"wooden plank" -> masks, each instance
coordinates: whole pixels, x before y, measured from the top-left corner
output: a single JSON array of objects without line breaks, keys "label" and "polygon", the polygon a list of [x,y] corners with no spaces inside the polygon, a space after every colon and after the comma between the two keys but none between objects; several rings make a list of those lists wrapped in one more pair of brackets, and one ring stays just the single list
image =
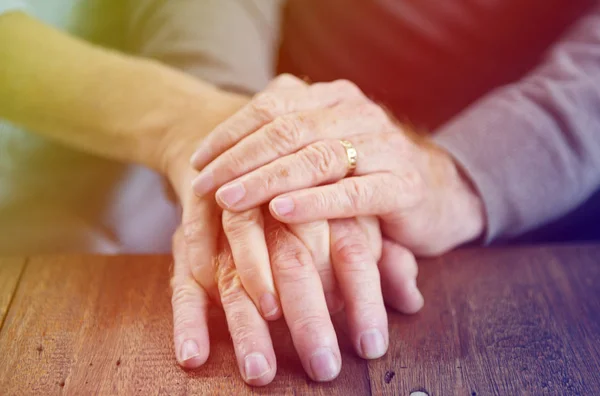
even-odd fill
[{"label": "wooden plank", "polygon": [[168,282],[169,257],[74,257],[35,259],[28,264],[0,335],[0,386],[3,394],[204,394],[240,394],[263,393],[288,394],[391,394],[405,395],[420,390],[430,395],[545,394],[600,394],[600,246],[498,250],[465,250],[440,259],[421,263],[420,281],[427,301],[426,309],[414,317],[390,314],[392,340],[389,353],[382,359],[366,364],[356,357],[343,336],[344,365],[341,378],[329,384],[312,384],[303,372],[285,327],[280,322],[272,328],[279,364],[278,376],[270,387],[251,390],[240,380],[223,316],[216,312],[211,316],[213,340],[211,358],[205,367],[195,372],[186,372],[178,368],[173,357]]},{"label": "wooden plank", "polygon": [[473,250],[461,251],[438,260],[421,262],[420,282],[427,304],[422,312],[411,318],[395,315],[391,316],[391,349],[383,359],[368,363],[373,394],[390,395],[407,395],[417,390],[430,395],[483,395],[600,394],[600,246],[567,247]]},{"label": "wooden plank", "polygon": [[323,385],[312,383],[304,373],[287,331],[281,322],[272,327],[278,361],[278,372],[275,382],[265,389],[250,389],[240,378],[223,315],[216,313],[211,316],[211,357],[203,368],[194,372],[185,372],[176,365],[172,345],[172,319],[168,281],[170,257],[63,257],[31,259],[27,267],[0,337],[0,388],[3,394],[141,394],[145,395],[162,394],[233,394],[238,395],[273,392],[277,394],[369,394],[369,383],[366,363],[355,356],[346,340],[343,344],[343,374],[335,382]]},{"label": "wooden plank", "polygon": [[2,329],[5,317],[13,297],[18,285],[18,281],[24,268],[26,260],[25,258],[0,258],[0,329]]}]

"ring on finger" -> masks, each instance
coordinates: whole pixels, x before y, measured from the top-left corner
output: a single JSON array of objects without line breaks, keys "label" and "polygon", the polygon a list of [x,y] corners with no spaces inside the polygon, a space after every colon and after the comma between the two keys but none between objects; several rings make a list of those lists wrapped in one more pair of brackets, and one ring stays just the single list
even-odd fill
[{"label": "ring on finger", "polygon": [[355,171],[357,166],[358,154],[356,149],[352,143],[346,140],[340,140],[340,142],[345,149],[348,162],[346,177],[352,176]]}]

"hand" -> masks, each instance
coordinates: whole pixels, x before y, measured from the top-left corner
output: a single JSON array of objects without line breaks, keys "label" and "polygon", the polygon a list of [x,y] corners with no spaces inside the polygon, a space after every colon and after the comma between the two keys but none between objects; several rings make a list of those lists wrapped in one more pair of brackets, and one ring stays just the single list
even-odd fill
[{"label": "hand", "polygon": [[[322,221],[307,225],[284,226],[265,213],[266,240],[276,285],[280,293],[283,310],[294,343],[306,371],[312,379],[319,381],[331,380],[338,375],[341,367],[341,359],[336,337],[329,315],[346,307],[351,336],[357,352],[365,358],[375,358],[384,354],[388,344],[387,319],[383,305],[381,285],[387,304],[411,314],[421,308],[423,300],[415,285],[417,270],[416,261],[408,251],[390,242],[384,243],[382,252],[378,223],[371,218],[332,221],[330,226]],[[245,381],[252,385],[265,385],[273,380],[276,369],[276,360],[267,325],[242,285],[229,244],[222,233],[220,240],[220,253],[215,263],[216,276],[221,302],[225,311],[241,374]],[[195,342],[194,351],[198,363],[204,362],[208,356],[209,346],[207,323],[207,313],[210,300],[202,287],[196,283],[192,274],[185,239],[180,229],[174,239],[175,270],[172,285],[176,344],[184,334],[188,337],[183,345]],[[182,363],[184,349],[176,355]],[[381,257],[377,266],[374,252]],[[379,271],[383,275],[380,287]]]},{"label": "hand", "polygon": [[[166,141],[165,157],[166,171],[183,205],[183,222],[175,240],[174,248],[176,271],[173,281],[174,292],[173,297],[175,344],[178,361],[182,366],[190,368],[198,367],[207,360],[209,352],[208,331],[206,327],[206,309],[211,301],[220,302],[213,261],[216,251],[220,212],[212,198],[198,198],[191,190],[191,179],[197,174],[188,166],[185,151],[197,146],[184,139],[179,139],[179,136],[189,136],[189,133],[178,134],[173,132]],[[399,247],[386,243],[384,252],[398,250],[396,253],[385,255],[380,264],[390,272],[382,284],[383,288],[391,295],[388,304],[408,313],[416,312],[423,304],[422,298],[415,285],[416,265],[411,255]],[[333,307],[341,300],[331,285],[331,281],[324,281],[325,291],[329,290],[326,300]],[[254,375],[244,376],[248,382],[257,384],[271,381],[267,376],[253,379]],[[272,278],[267,276],[258,278],[263,291],[269,291],[268,285]],[[307,98],[305,107],[316,106],[320,103]],[[244,279],[251,271],[242,271],[239,278],[245,287]],[[244,325],[234,318],[230,325],[235,327]],[[173,131],[194,130],[190,127],[186,128],[174,128]],[[203,125],[199,122],[189,122],[181,125]],[[405,264],[391,266],[391,261],[405,263]],[[260,301],[251,299],[256,306],[260,306]],[[253,122],[268,122],[249,118]],[[239,123],[238,128],[243,129],[245,124]],[[279,80],[285,87],[286,80]],[[327,240],[318,237],[316,241]],[[262,296],[259,292],[254,296]],[[218,115],[224,112],[214,112]]]},{"label": "hand", "polygon": [[[179,196],[183,207],[183,227],[193,273],[198,282],[212,295],[216,295],[216,289],[212,277],[210,261],[216,251],[216,243],[219,227],[220,210],[214,202],[214,198],[206,195],[202,197],[195,196],[191,190],[189,158],[192,150],[200,145],[185,137],[198,130],[198,118],[192,115],[189,120],[185,120],[172,129],[165,140],[165,169]],[[347,95],[343,85],[337,90],[319,91],[318,87],[313,91],[306,90],[307,84],[293,77],[284,76],[274,80],[265,91],[256,97],[239,111],[234,119],[229,119],[216,127],[210,135],[204,139],[210,147],[198,161],[197,166],[215,158],[227,148],[227,142],[248,130],[256,130],[267,124],[276,116],[301,111],[306,111],[335,105]],[[225,216],[223,225],[228,238],[236,240],[231,245],[232,253],[240,274],[241,281],[245,289],[264,317],[273,320],[282,315],[277,294],[272,278],[264,236],[261,211],[253,208],[245,217],[251,221],[234,224],[229,224],[237,219]],[[216,114],[222,114],[221,108],[231,109],[220,104],[223,100],[215,100]],[[282,99],[274,103],[273,98]],[[303,91],[298,95],[298,89]]]},{"label": "hand", "polygon": [[[240,130],[223,137],[218,144],[216,130],[201,146],[192,159],[193,166],[202,169],[206,153],[216,146],[228,149],[203,170],[194,182],[195,191],[201,196],[211,189],[220,187],[215,195],[220,206],[234,212],[246,210],[270,201],[270,211],[277,220],[291,224],[318,220],[370,215],[379,216],[384,235],[419,255],[427,256],[440,254],[481,235],[484,228],[484,216],[480,199],[449,154],[394,122],[383,109],[368,99],[351,83],[340,81],[289,90],[285,97],[272,94],[268,97],[274,108],[288,106],[295,96],[316,96],[331,92],[345,92],[345,98],[332,105],[281,116],[273,115],[273,121],[262,127]],[[339,139],[349,140],[358,152],[358,164],[353,176],[345,178],[348,169],[348,156]],[[219,127],[219,131],[227,130],[245,114],[241,111]]]}]

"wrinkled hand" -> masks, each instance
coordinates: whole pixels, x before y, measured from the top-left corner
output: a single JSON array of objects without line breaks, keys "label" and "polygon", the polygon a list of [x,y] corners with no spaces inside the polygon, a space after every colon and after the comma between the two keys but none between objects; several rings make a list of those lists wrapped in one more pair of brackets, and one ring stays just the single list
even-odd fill
[{"label": "wrinkled hand", "polygon": [[[364,96],[357,87],[345,81],[287,89],[286,94],[270,93],[256,97],[251,103],[222,125],[201,146],[192,159],[193,166],[202,171],[193,184],[199,197],[219,186],[216,197],[220,206],[232,212],[244,211],[269,202],[271,214],[279,221],[290,224],[302,223],[317,220],[372,215],[379,216],[384,235],[419,255],[437,255],[478,237],[484,230],[484,216],[480,199],[449,154],[395,123],[382,108]],[[249,110],[266,112],[268,107],[272,122],[262,126],[253,125],[227,133],[229,126],[248,116]],[[320,107],[291,113],[282,111],[307,98],[337,98]],[[348,170],[348,156],[339,139],[349,140],[358,152],[358,162],[353,177],[345,177]],[[205,167],[207,154],[216,149],[225,152]]]},{"label": "wrinkled hand", "polygon": [[[417,266],[414,257],[406,250],[390,242],[385,242],[382,250],[378,223],[371,218],[336,220],[329,225],[324,221],[304,225],[286,226],[274,220],[269,214],[265,212],[265,235],[275,283],[279,291],[285,319],[306,372],[313,380],[326,381],[335,378],[341,369],[341,356],[330,315],[345,307],[353,343],[358,353],[365,358],[376,358],[384,355],[388,345],[387,319],[382,296],[382,290],[388,304],[404,312],[413,313],[421,308],[423,300],[415,285]],[[254,385],[265,385],[273,380],[276,370],[276,360],[267,324],[242,285],[232,252],[225,235],[221,233],[218,258],[213,263],[215,286],[225,313],[233,342],[240,372],[247,383]],[[205,289],[195,281],[184,231],[180,229],[174,238],[175,271],[172,282],[174,319],[178,361],[186,367],[195,367],[207,360],[210,345],[207,324],[207,314],[211,299]],[[379,262],[373,252],[381,255]]]},{"label": "wrinkled hand", "polygon": [[[316,300],[289,298],[289,293],[298,288],[286,287],[281,296],[283,311],[290,325],[296,346],[311,377],[318,380],[328,379],[339,371],[339,365],[326,365],[319,370],[312,368],[310,361],[316,352],[328,350],[333,353],[335,363],[339,363],[339,351],[329,318],[323,319],[328,306],[333,310],[340,310],[342,300],[346,302],[357,349],[363,357],[376,357],[383,353],[380,340],[373,344],[377,354],[362,345],[361,333],[377,328],[384,340],[383,352],[387,346],[387,324],[379,287],[390,297],[386,300],[391,306],[408,313],[416,312],[423,304],[422,297],[416,288],[416,264],[411,254],[393,243],[385,242],[380,266],[388,271],[380,287],[372,251],[358,252],[353,259],[359,261],[362,272],[358,270],[343,279],[338,288],[329,259],[329,232],[316,237],[307,237],[313,228],[323,233],[323,226],[294,226],[296,242],[301,241],[303,245],[295,248],[304,252],[283,253],[274,259],[273,252],[283,251],[292,244],[278,242],[270,249],[265,232],[256,232],[256,219],[251,213],[225,213],[223,219],[230,243],[221,246],[220,265],[214,265],[221,222],[220,210],[212,197],[197,197],[191,189],[191,180],[197,173],[190,168],[185,153],[198,145],[190,141],[178,140],[175,132],[170,138],[176,148],[167,150],[167,173],[183,206],[182,224],[174,240],[175,272],[173,283],[174,338],[177,358],[180,364],[189,368],[198,367],[207,360],[210,346],[206,324],[207,309],[210,304],[223,302],[234,339],[241,373],[247,382],[258,385],[270,382],[275,373],[275,362],[269,338],[261,338],[266,325],[255,307],[260,307],[260,298],[266,292],[276,294],[275,283],[282,282],[279,273],[293,274],[292,270],[271,273],[269,262],[285,262],[284,257],[298,261],[300,256],[304,257],[294,279],[300,284],[305,280],[315,291]],[[259,125],[269,122],[266,118],[250,117],[235,125],[228,131],[245,130],[248,121]],[[254,337],[243,337],[244,330],[251,329],[264,343],[256,343]],[[308,98],[298,109],[302,110],[320,105]],[[321,256],[310,262],[306,262],[307,252],[321,252]],[[332,227],[331,238],[347,240],[348,236],[335,236],[341,232]],[[264,356],[269,369],[266,373],[261,370],[258,363],[265,362],[258,356]],[[375,253],[382,251],[379,238],[372,248]],[[379,235],[378,223],[371,220],[373,230]],[[353,280],[364,282],[361,288],[353,286]],[[285,90],[286,80],[280,80],[279,88]],[[274,320],[281,312],[280,308],[277,314],[265,317]],[[314,276],[315,268],[320,275],[316,282]],[[258,351],[249,352],[249,347],[257,347]],[[322,318],[318,324],[311,321],[316,318]],[[232,300],[222,295],[240,297]],[[252,238],[245,238],[249,229]],[[288,229],[280,225],[276,230]],[[306,323],[298,328],[297,322]],[[343,251],[354,252],[349,247]],[[236,251],[241,259],[236,261]],[[286,234],[278,230],[277,235]],[[250,327],[246,319],[251,318]],[[371,309],[365,310],[365,303]]]}]

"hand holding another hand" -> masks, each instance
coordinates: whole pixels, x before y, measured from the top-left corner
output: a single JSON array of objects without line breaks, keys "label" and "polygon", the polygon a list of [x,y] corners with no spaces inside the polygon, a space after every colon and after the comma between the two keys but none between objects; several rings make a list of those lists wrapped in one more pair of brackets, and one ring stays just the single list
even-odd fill
[{"label": "hand holding another hand", "polygon": [[[207,309],[211,303],[221,304],[226,313],[242,376],[249,384],[262,385],[270,382],[275,374],[276,362],[265,319],[275,319],[283,313],[307,373],[315,380],[330,380],[339,373],[341,362],[339,349],[329,314],[346,307],[351,333],[357,352],[365,358],[380,357],[388,347],[387,322],[381,288],[389,305],[408,313],[416,312],[424,304],[415,284],[417,269],[415,259],[408,251],[389,241],[383,243],[383,252],[378,222],[373,218],[285,226],[275,221],[269,213],[257,208],[246,211],[221,213],[212,196],[197,197],[191,189],[191,179],[197,174],[190,169],[185,152],[196,145],[183,143],[173,134],[177,150],[169,150],[168,173],[183,206],[182,226],[174,239],[175,273],[172,282],[176,356],[184,367],[197,367],[207,360],[210,348],[207,324]],[[275,311],[261,309],[261,297],[271,292],[278,307]],[[236,127],[242,131],[248,121],[259,125],[270,120],[247,116]],[[301,110],[320,103],[308,99],[297,108]],[[285,79],[272,91],[290,89]],[[221,219],[225,233],[220,233]],[[380,283],[379,272],[385,275]]]},{"label": "hand holding another hand", "polygon": [[[193,157],[192,164],[201,172],[194,182],[195,191],[200,197],[217,187],[216,199],[221,207],[234,212],[246,210],[268,203],[272,215],[281,222],[293,224],[318,220],[370,215],[379,216],[384,236],[422,256],[437,255],[480,236],[484,228],[484,216],[480,198],[448,153],[394,122],[382,108],[367,98],[351,83],[343,81],[306,86],[288,76],[281,76],[291,88],[284,91],[264,93],[255,97],[251,103],[216,129],[202,144]],[[262,125],[257,123],[241,128],[232,128],[251,114],[267,114],[272,121]],[[358,152],[357,168],[348,178],[348,152],[340,140],[348,141]],[[321,101],[322,105],[311,109],[299,107],[294,112],[284,111],[307,98]],[[225,151],[207,165],[208,152]]]}]

